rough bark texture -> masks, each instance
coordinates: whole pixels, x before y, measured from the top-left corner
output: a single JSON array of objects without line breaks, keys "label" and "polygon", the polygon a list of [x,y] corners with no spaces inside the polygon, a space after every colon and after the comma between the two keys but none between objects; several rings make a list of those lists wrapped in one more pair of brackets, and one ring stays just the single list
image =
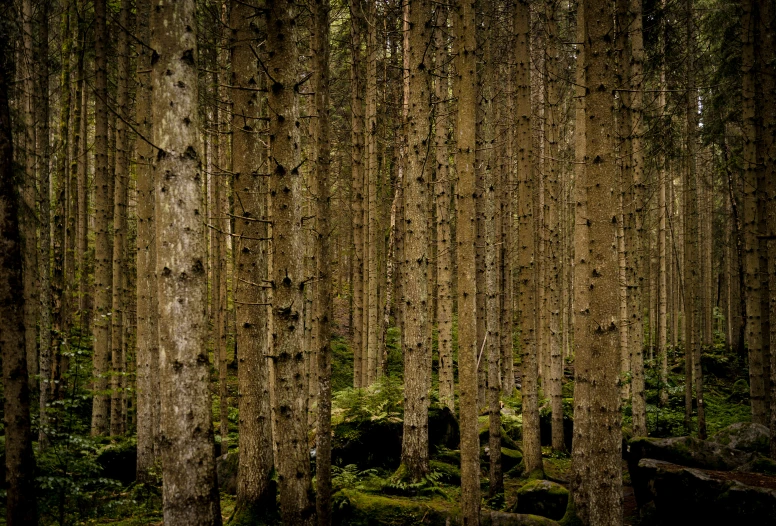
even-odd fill
[{"label": "rough bark texture", "polygon": [[138,47],[139,84],[137,88],[136,115],[138,131],[145,139],[140,138],[136,141],[137,171],[137,291],[136,372],[137,400],[137,438],[138,448],[137,473],[139,481],[146,481],[150,475],[149,471],[157,461],[159,430],[159,372],[158,307],[156,273],[156,250],[153,160],[154,150],[148,141],[152,134],[151,111],[151,51],[146,47],[150,42],[150,0],[139,0],[137,7],[137,37],[144,45]]},{"label": "rough bark texture", "polygon": [[586,160],[584,179],[576,182],[587,189],[588,244],[577,255],[586,259],[589,272],[589,316],[581,319],[575,335],[585,334],[585,345],[579,349],[589,364],[589,384],[579,404],[589,404],[590,411],[580,415],[595,434],[591,441],[586,461],[588,476],[586,483],[589,514],[585,523],[598,526],[622,524],[621,422],[619,376],[620,351],[617,336],[618,310],[617,306],[618,284],[616,259],[615,230],[617,219],[615,214],[616,162],[613,150],[614,115],[613,110],[613,91],[616,80],[614,70],[609,66],[614,52],[610,43],[613,27],[613,18],[608,1],[592,0],[585,3],[585,61],[586,86],[585,117]]},{"label": "rough bark texture", "polygon": [[363,377],[368,367],[362,352],[363,340],[366,336],[362,333],[364,316],[364,235],[363,211],[364,173],[364,105],[362,89],[363,78],[362,35],[364,25],[363,2],[359,0],[350,3],[351,66],[351,131],[352,213],[354,254],[353,263],[352,293],[353,297],[353,322],[352,326],[354,358],[354,387],[364,387]]},{"label": "rough bark texture", "polygon": [[173,2],[160,2],[154,5],[151,19],[152,77],[152,111],[154,118],[154,142],[158,148],[154,165],[155,178],[159,339],[160,348],[162,447],[164,522],[168,525],[221,525],[221,517],[216,481],[208,379],[207,332],[204,296],[206,280],[202,185],[198,135],[197,53],[195,3],[191,0]]},{"label": "rough bark texture", "polygon": [[420,0],[408,6],[410,23],[409,46],[405,51],[409,56],[408,72],[410,87],[406,168],[404,182],[404,243],[403,264],[405,323],[402,339],[402,348],[404,357],[405,407],[402,447],[402,464],[411,480],[416,481],[428,472],[428,413],[431,378],[431,351],[428,338],[428,261],[430,257],[427,218],[427,182],[432,172],[428,164],[429,144],[431,137],[429,97],[430,87],[431,56],[425,50],[431,40],[430,3],[426,0]]},{"label": "rough bark texture", "polygon": [[516,35],[516,61],[517,65],[516,82],[517,99],[516,104],[518,160],[517,164],[520,189],[519,219],[520,223],[518,291],[520,310],[519,314],[521,335],[523,416],[523,444],[525,467],[527,473],[542,471],[538,400],[538,369],[536,317],[537,292],[535,276],[535,261],[534,198],[533,150],[531,132],[530,38],[530,10],[528,2],[519,1],[516,8],[514,23],[514,31]]},{"label": "rough bark texture", "polygon": [[20,216],[17,180],[13,165],[13,148],[11,115],[9,110],[8,89],[12,76],[10,69],[10,39],[13,14],[9,4],[4,4],[0,9],[0,317],[3,321],[3,329],[0,333],[0,354],[2,358],[3,378],[5,444],[6,524],[10,526],[22,526],[38,524],[35,484],[35,460],[33,455],[30,413],[30,396],[25,344],[24,305],[22,267],[23,260],[19,220]]},{"label": "rough bark texture", "polygon": [[[454,377],[452,343],[453,300],[452,293],[452,253],[450,219],[451,189],[449,162],[449,131],[448,107],[444,102],[448,97],[449,82],[445,65],[448,55],[445,34],[441,29],[437,29],[435,36],[436,69],[437,75],[435,82],[436,115],[435,128],[436,177],[435,187],[436,199],[437,243],[437,291],[437,309],[439,368],[439,402],[454,411]],[[447,23],[447,10],[437,5],[436,23],[437,27],[445,27]]]},{"label": "rough bark texture", "polygon": [[458,0],[454,5],[453,25],[455,38],[454,44],[455,60],[454,92],[458,103],[455,128],[456,138],[455,162],[458,176],[456,218],[457,229],[456,234],[458,273],[458,322],[461,449],[461,509],[464,526],[475,526],[479,525],[480,490],[479,475],[479,443],[477,431],[477,371],[475,249],[476,223],[474,158],[475,154],[476,66],[476,45],[475,2],[471,0]]},{"label": "rough bark texture", "polygon": [[331,261],[333,257],[331,227],[330,153],[329,124],[329,59],[330,49],[329,22],[330,0],[317,0],[314,5],[315,54],[317,75],[315,92],[316,112],[318,116],[316,131],[317,162],[316,167],[316,186],[317,200],[316,215],[318,279],[316,310],[316,317],[318,336],[317,362],[318,368],[318,414],[316,438],[316,503],[317,521],[319,526],[331,525],[331,498],[332,489],[331,472],[331,376],[332,354],[330,342],[331,332],[333,276],[331,270]]},{"label": "rough bark texture", "polygon": [[91,431],[92,435],[103,435],[108,433],[110,400],[108,393],[109,352],[111,337],[111,325],[110,316],[112,296],[112,268],[110,262],[112,257],[109,230],[113,211],[111,207],[110,182],[111,176],[108,163],[108,118],[107,55],[106,0],[96,0],[94,5],[95,13],[95,163],[94,183],[95,203],[94,231],[95,245],[93,338],[94,342],[93,373],[93,386],[94,392]]},{"label": "rough bark texture", "polygon": [[365,223],[368,233],[365,243],[365,255],[367,259],[367,270],[368,274],[365,278],[367,293],[366,340],[367,376],[367,385],[372,384],[378,377],[380,370],[379,334],[378,319],[379,305],[378,296],[379,270],[378,251],[380,226],[377,195],[378,175],[377,81],[377,54],[378,50],[377,33],[376,1],[369,1],[367,25],[368,29],[366,67],[366,127],[365,131],[366,153],[367,208],[365,216],[369,219]]},{"label": "rough bark texture", "polygon": [[126,278],[125,247],[127,235],[127,208],[129,177],[129,148],[126,121],[129,117],[128,98],[130,67],[129,45],[127,31],[131,30],[129,23],[129,13],[130,7],[127,0],[122,0],[119,31],[117,48],[118,64],[117,112],[121,118],[116,121],[116,161],[113,221],[113,255],[112,278],[114,285],[112,295],[112,329],[111,340],[112,362],[110,430],[111,436],[123,434],[125,427],[122,398],[123,392],[121,388],[126,366],[123,355],[125,324],[129,317],[126,309],[128,302],[122,285]]},{"label": "rough bark texture", "polygon": [[315,510],[312,497],[307,436],[307,412],[305,390],[302,314],[304,281],[302,256],[301,177],[300,169],[299,104],[296,86],[299,64],[299,53],[296,46],[297,7],[293,1],[283,0],[272,3],[267,12],[267,48],[270,52],[267,66],[270,86],[268,100],[270,111],[270,191],[273,247],[271,279],[273,285],[272,320],[273,363],[275,383],[274,411],[277,422],[275,441],[282,519],[285,524],[304,525],[313,523]]},{"label": "rough bark texture", "polygon": [[237,482],[237,508],[234,521],[260,520],[274,509],[275,487],[271,477],[274,462],[272,444],[268,326],[269,316],[266,282],[268,278],[268,235],[267,180],[261,174],[266,171],[266,153],[258,137],[262,129],[262,106],[261,81],[251,47],[262,37],[256,16],[256,5],[252,2],[233,1],[230,9],[231,31],[230,39],[232,76],[230,83],[232,104],[233,162],[235,206],[235,237],[237,285],[235,290],[238,375],[239,440],[239,464]]}]

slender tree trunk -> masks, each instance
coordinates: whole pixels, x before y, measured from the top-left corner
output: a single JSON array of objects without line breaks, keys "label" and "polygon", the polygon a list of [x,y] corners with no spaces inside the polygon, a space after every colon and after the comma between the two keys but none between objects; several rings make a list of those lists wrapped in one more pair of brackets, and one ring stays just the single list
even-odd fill
[{"label": "slender tree trunk", "polygon": [[409,55],[409,69],[404,73],[410,77],[407,149],[407,175],[404,179],[405,218],[403,271],[405,298],[405,321],[402,346],[404,356],[405,408],[402,447],[402,464],[410,480],[417,481],[428,472],[428,413],[431,377],[431,350],[428,344],[428,261],[430,256],[427,221],[427,180],[432,176],[427,161],[431,127],[429,103],[431,56],[424,51],[431,40],[430,3],[426,0],[419,0],[409,6],[410,31],[408,48],[403,51]]},{"label": "slender tree trunk", "polygon": [[378,51],[376,1],[370,0],[368,9],[367,36],[366,87],[366,146],[367,162],[366,170],[368,217],[368,234],[365,251],[368,261],[368,276],[366,280],[368,292],[368,313],[366,323],[368,330],[366,337],[368,367],[367,380],[368,384],[374,383],[380,373],[378,316],[379,308],[378,294],[379,272],[378,250],[380,225],[377,198],[378,176],[378,159],[377,144],[378,140],[377,117],[377,55]]},{"label": "slender tree trunk", "polygon": [[94,352],[93,363],[94,392],[91,431],[92,435],[103,435],[108,432],[109,420],[110,399],[107,394],[111,335],[110,315],[113,284],[111,268],[110,224],[113,213],[110,191],[111,186],[108,158],[108,120],[107,51],[106,0],[95,0],[95,7],[95,172],[94,176],[95,204],[94,235],[95,241],[94,302],[95,315],[93,325]]},{"label": "slender tree trunk", "polygon": [[29,381],[26,359],[24,305],[25,301],[22,271],[23,265],[18,191],[13,163],[13,145],[11,116],[9,108],[8,91],[9,84],[12,80],[10,43],[11,27],[14,16],[9,4],[4,4],[0,9],[0,270],[0,317],[3,321],[3,329],[0,333],[0,353],[2,357],[4,408],[5,442],[6,524],[10,526],[22,526],[38,524],[35,476],[35,462],[32,445]]},{"label": "slender tree trunk", "polygon": [[475,2],[471,0],[457,0],[453,8],[454,50],[455,62],[454,91],[458,104],[455,127],[456,139],[455,161],[458,178],[456,193],[456,235],[458,280],[457,284],[458,306],[458,359],[460,399],[461,455],[461,509],[464,522],[467,526],[477,526],[479,522],[480,494],[479,470],[479,443],[477,431],[477,395],[476,286],[475,272],[476,196],[474,164],[475,155],[476,71],[475,53],[476,48]]},{"label": "slender tree trunk", "polygon": [[518,1],[516,8],[514,22],[516,65],[516,100],[518,171],[520,189],[518,214],[520,223],[518,292],[520,329],[521,333],[523,415],[523,448],[526,473],[532,474],[543,470],[541,454],[538,399],[538,368],[536,311],[538,296],[534,277],[536,269],[535,248],[534,209],[533,200],[535,187],[533,151],[531,131],[530,36],[530,7],[526,1]]},{"label": "slender tree trunk", "polygon": [[159,149],[154,166],[155,178],[159,333],[161,382],[162,461],[164,484],[164,522],[168,525],[221,525],[221,519],[216,480],[208,379],[207,336],[203,290],[206,286],[204,226],[200,212],[202,205],[201,172],[198,137],[197,53],[195,3],[188,0],[156,3],[151,19],[152,77],[152,113],[154,117],[154,142]]},{"label": "slender tree trunk", "polygon": [[152,164],[153,148],[148,141],[152,140],[151,103],[151,53],[147,46],[150,42],[150,0],[139,0],[137,6],[137,36],[142,45],[138,46],[138,83],[136,99],[136,120],[140,136],[135,144],[137,161],[137,257],[136,261],[137,285],[136,375],[137,395],[137,435],[138,449],[137,472],[139,482],[150,481],[150,472],[157,460],[156,452],[158,439],[159,361],[159,337],[157,321],[158,303],[157,299],[154,188]]},{"label": "slender tree trunk", "polygon": [[362,85],[363,81],[362,33],[364,25],[363,0],[358,0],[350,3],[351,41],[351,138],[352,203],[353,207],[352,220],[353,224],[354,264],[352,293],[354,298],[353,315],[354,387],[366,387],[362,380],[368,366],[362,354],[363,340],[366,336],[363,332],[364,308],[364,234],[363,211],[364,173],[364,115]]},{"label": "slender tree trunk", "polygon": [[130,48],[127,32],[132,30],[129,24],[129,7],[128,0],[122,0],[117,50],[118,62],[117,112],[119,116],[116,122],[116,153],[115,190],[113,220],[113,262],[112,327],[112,363],[110,433],[113,436],[123,434],[126,424],[123,418],[123,410],[121,382],[125,374],[126,362],[122,359],[125,325],[128,317],[126,308],[128,303],[122,283],[126,280],[125,269],[125,247],[127,235],[127,208],[129,177],[129,154],[128,131],[125,123],[129,116],[128,99],[130,76]]},{"label": "slender tree trunk", "polygon": [[316,214],[318,278],[316,309],[316,318],[318,334],[318,347],[315,351],[318,358],[318,416],[316,438],[316,502],[317,522],[319,526],[330,526],[332,512],[331,495],[332,491],[331,470],[331,378],[332,353],[330,343],[331,333],[333,274],[331,269],[332,249],[330,159],[329,118],[329,60],[330,48],[329,19],[330,5],[329,0],[319,0],[314,3],[315,57],[318,74],[316,78],[316,111],[318,118],[316,129],[317,155],[316,172],[316,185],[317,201]]},{"label": "slender tree trunk", "polygon": [[447,58],[447,44],[445,34],[441,28],[447,27],[447,9],[437,5],[435,41],[435,54],[437,76],[435,82],[435,113],[436,191],[437,255],[436,261],[437,269],[437,309],[439,368],[439,402],[454,411],[454,379],[452,338],[453,304],[452,273],[453,269],[450,216],[451,180],[451,172],[449,168],[449,125],[447,100],[449,85],[446,66]]},{"label": "slender tree trunk", "polygon": [[[262,130],[263,106],[259,89],[262,84],[251,49],[261,39],[256,17],[256,6],[253,2],[232,1],[230,13],[231,89],[231,98],[235,108],[232,113],[234,190],[236,210],[235,230],[237,283],[235,289],[237,359],[238,363],[239,463],[237,486],[237,509],[234,520],[239,523],[267,519],[275,509],[275,486],[271,478],[274,461],[272,442],[270,384],[268,295],[265,287],[268,279],[268,231],[267,182],[261,173],[264,169],[266,154],[257,136]],[[218,210],[214,214],[221,215],[223,211]]]},{"label": "slender tree trunk", "polygon": [[314,519],[314,504],[310,501],[311,487],[307,433],[307,413],[304,380],[304,356],[301,331],[296,328],[300,322],[304,284],[302,258],[300,146],[299,127],[299,99],[294,87],[299,73],[299,56],[295,36],[299,14],[293,1],[284,0],[272,3],[267,11],[268,49],[271,53],[266,65],[271,75],[268,102],[270,109],[270,192],[273,244],[271,279],[273,285],[272,318],[271,323],[274,347],[272,357],[275,382],[274,410],[277,421],[275,443],[280,495],[280,509],[284,524],[311,525]]},{"label": "slender tree trunk", "polygon": [[37,104],[37,136],[39,160],[38,169],[39,180],[38,187],[39,196],[40,252],[38,258],[40,282],[39,371],[40,379],[39,443],[44,449],[49,441],[47,436],[49,424],[48,407],[51,399],[52,387],[52,326],[51,237],[51,184],[50,169],[51,163],[49,113],[49,16],[51,8],[49,0],[42,0],[40,7],[40,31],[39,56],[37,61],[38,85],[40,99]]}]

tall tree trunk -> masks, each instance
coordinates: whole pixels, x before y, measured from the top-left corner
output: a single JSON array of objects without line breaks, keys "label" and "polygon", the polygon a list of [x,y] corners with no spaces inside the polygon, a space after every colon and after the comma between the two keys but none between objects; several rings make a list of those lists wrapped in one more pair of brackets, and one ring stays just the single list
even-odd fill
[{"label": "tall tree trunk", "polygon": [[536,269],[534,215],[534,165],[531,129],[530,37],[530,5],[524,1],[518,1],[516,8],[514,22],[516,65],[517,63],[516,85],[517,146],[518,156],[517,167],[520,187],[518,212],[520,224],[518,293],[519,301],[519,315],[521,335],[523,414],[523,443],[525,471],[530,474],[543,470],[541,451],[538,398],[538,362],[536,312],[538,295],[534,277]]},{"label": "tall tree trunk", "polygon": [[456,232],[458,283],[458,362],[460,398],[461,456],[461,509],[464,523],[470,526],[477,526],[479,522],[480,494],[479,467],[479,443],[477,431],[477,369],[475,248],[476,236],[476,194],[474,164],[475,156],[476,96],[476,33],[474,0],[457,0],[453,8],[454,50],[455,62],[454,91],[458,104],[455,127],[456,139],[455,161],[458,178],[456,193]]},{"label": "tall tree trunk", "polygon": [[111,336],[110,314],[113,282],[110,261],[112,256],[110,248],[110,225],[113,211],[110,206],[111,198],[109,191],[111,176],[108,163],[107,51],[106,0],[95,0],[95,171],[94,178],[95,206],[94,233],[95,241],[94,306],[95,314],[93,324],[94,355],[93,360],[93,402],[91,431],[93,435],[103,435],[108,432],[110,400],[106,392],[108,387],[109,355]]},{"label": "tall tree trunk", "polygon": [[156,3],[151,19],[152,77],[152,113],[154,117],[154,142],[159,149],[154,166],[155,177],[157,262],[159,304],[160,384],[161,388],[162,460],[164,487],[164,523],[170,525],[221,525],[221,518],[216,480],[208,379],[207,335],[203,290],[206,286],[204,227],[201,214],[202,204],[201,172],[198,136],[197,51],[195,9],[194,0]]},{"label": "tall tree trunk", "polygon": [[354,387],[366,387],[362,380],[367,369],[362,352],[364,336],[363,332],[364,309],[364,234],[363,211],[364,173],[364,106],[362,87],[363,80],[362,34],[364,25],[363,0],[350,2],[351,70],[350,74],[351,86],[351,142],[352,200],[353,244],[354,248],[352,293],[353,297],[353,321]]},{"label": "tall tree trunk", "polygon": [[451,189],[448,142],[450,133],[446,101],[448,97],[449,84],[446,65],[447,59],[447,44],[445,34],[442,30],[447,24],[447,9],[437,5],[435,43],[436,76],[435,85],[435,106],[436,202],[437,238],[437,303],[438,342],[439,364],[439,402],[454,411],[454,376],[452,342],[453,301],[452,292],[452,273],[453,269],[450,216]]},{"label": "tall tree trunk", "polygon": [[575,393],[575,421],[582,421],[584,430],[596,430],[595,436],[588,439],[586,455],[573,458],[575,473],[587,473],[583,494],[576,487],[573,495],[576,504],[585,499],[587,512],[582,518],[583,524],[616,526],[622,524],[621,437],[620,392],[618,385],[621,358],[617,335],[618,311],[617,288],[618,276],[616,258],[610,242],[615,236],[616,225],[612,224],[615,212],[616,163],[612,133],[614,129],[613,92],[616,82],[615,71],[610,66],[614,51],[609,39],[613,31],[613,17],[609,3],[601,0],[588,0],[584,4],[585,51],[583,63],[586,77],[584,85],[597,87],[588,91],[585,103],[585,116],[588,124],[584,129],[586,161],[583,178],[576,183],[586,188],[587,202],[585,217],[587,229],[581,228],[578,221],[577,258],[584,258],[590,273],[588,278],[577,285],[586,287],[589,282],[589,311],[587,316],[578,316],[575,334],[579,339],[584,333],[584,339],[577,351],[588,368],[584,379],[587,384],[580,394]]},{"label": "tall tree trunk", "polygon": [[138,480],[142,482],[150,480],[150,472],[157,460],[159,429],[159,340],[157,313],[158,309],[156,271],[156,257],[154,176],[152,168],[153,148],[149,142],[152,138],[151,97],[151,52],[148,46],[150,42],[150,0],[139,0],[137,6],[137,37],[142,44],[138,48],[138,73],[139,83],[137,88],[136,115],[139,136],[136,143],[137,169],[137,258],[136,262],[137,282],[136,378],[137,392],[137,433],[138,451],[137,468]]},{"label": "tall tree trunk", "polygon": [[366,89],[366,156],[367,209],[368,223],[364,223],[368,230],[365,252],[368,261],[367,296],[368,311],[365,325],[368,327],[366,342],[368,366],[367,379],[368,384],[374,383],[380,373],[378,316],[379,308],[378,294],[379,272],[378,250],[380,222],[379,220],[377,194],[378,180],[378,163],[377,144],[378,140],[377,117],[377,54],[378,50],[376,1],[370,0],[368,10],[367,31]]},{"label": "tall tree trunk", "polygon": [[[235,202],[236,268],[238,282],[235,289],[237,359],[238,363],[239,459],[236,521],[255,521],[268,516],[275,508],[275,487],[271,477],[274,462],[272,443],[270,384],[268,295],[265,287],[268,279],[268,232],[267,181],[262,174],[267,157],[258,136],[262,129],[261,81],[252,48],[260,38],[260,29],[257,24],[255,4],[251,2],[233,1],[230,9],[232,78],[230,82],[232,99],[233,163]],[[224,211],[218,210],[214,214],[219,217]]]},{"label": "tall tree trunk", "polygon": [[304,380],[305,365],[301,331],[297,326],[301,322],[304,281],[302,260],[301,189],[299,119],[299,102],[295,87],[299,73],[299,58],[295,35],[299,14],[293,1],[284,0],[272,3],[267,12],[267,48],[271,53],[266,65],[271,77],[268,104],[271,109],[269,124],[270,148],[270,192],[273,246],[271,277],[273,291],[271,327],[274,347],[272,355],[275,383],[274,410],[277,421],[275,443],[280,495],[280,509],[284,524],[313,524],[314,506],[310,499],[311,485],[307,436],[307,413]]},{"label": "tall tree trunk", "polygon": [[53,385],[52,380],[52,330],[51,235],[51,184],[50,169],[51,163],[49,113],[49,17],[51,7],[49,0],[42,0],[40,8],[40,33],[39,54],[36,67],[39,77],[38,86],[40,99],[37,105],[37,124],[39,128],[37,132],[38,153],[40,157],[38,167],[39,182],[38,189],[40,202],[39,211],[40,252],[38,257],[40,282],[39,372],[40,380],[39,444],[45,449],[48,441],[47,435],[49,423],[48,409]]},{"label": "tall tree trunk", "polygon": [[3,329],[0,333],[0,354],[2,358],[5,438],[6,524],[10,526],[22,526],[38,524],[35,476],[35,460],[33,456],[30,410],[30,397],[25,340],[26,335],[22,269],[23,265],[18,191],[13,163],[13,145],[11,116],[9,108],[8,91],[9,84],[12,80],[10,43],[11,27],[14,16],[9,4],[4,4],[0,9],[0,270],[0,317],[3,321]]},{"label": "tall tree trunk", "polygon": [[410,92],[407,128],[407,175],[404,180],[405,219],[403,272],[405,299],[405,324],[402,336],[402,348],[404,356],[405,407],[402,447],[402,464],[410,480],[417,481],[428,472],[428,412],[431,381],[431,350],[428,344],[428,261],[430,257],[427,222],[427,181],[431,176],[431,170],[427,170],[428,144],[431,132],[429,103],[431,56],[424,51],[431,41],[430,18],[432,14],[428,0],[419,0],[409,6],[409,47],[403,51],[409,54],[409,69],[404,73],[409,76]]},{"label": "tall tree trunk", "polygon": [[130,48],[127,31],[131,31],[129,15],[130,6],[127,0],[122,0],[117,50],[118,58],[118,80],[116,104],[119,117],[116,122],[116,161],[113,224],[113,265],[112,324],[111,343],[112,355],[111,397],[110,436],[121,435],[125,430],[121,384],[125,374],[126,364],[122,356],[128,303],[123,284],[126,280],[125,269],[125,247],[127,235],[127,208],[129,177],[129,154],[128,133],[126,122],[129,117],[128,96],[130,78]]},{"label": "tall tree trunk", "polygon": [[316,128],[316,149],[317,153],[316,174],[316,184],[317,202],[316,213],[318,280],[316,310],[318,337],[317,361],[318,367],[318,416],[316,438],[316,501],[317,522],[319,526],[330,526],[332,512],[331,495],[332,491],[331,470],[331,378],[332,353],[330,342],[331,334],[333,275],[331,270],[332,248],[330,160],[329,118],[329,49],[330,0],[317,0],[314,5],[315,54],[317,74],[315,91],[316,112],[318,116]]}]

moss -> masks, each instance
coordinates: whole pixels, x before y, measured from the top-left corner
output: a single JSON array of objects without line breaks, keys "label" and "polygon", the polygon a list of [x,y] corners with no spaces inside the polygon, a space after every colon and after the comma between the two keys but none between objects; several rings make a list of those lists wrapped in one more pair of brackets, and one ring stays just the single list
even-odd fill
[{"label": "moss", "polygon": [[350,490],[342,490],[333,497],[334,505],[334,523],[346,526],[372,526],[383,525],[408,526],[419,524],[438,526],[444,526],[450,517],[460,514],[455,502],[449,502],[442,499],[428,499],[418,500],[402,497],[389,497],[378,495],[373,495]]},{"label": "moss", "polygon": [[[487,415],[478,417],[478,431],[480,443],[483,446],[489,443],[489,418]],[[505,447],[516,450],[520,449],[519,445],[513,440],[502,426],[501,431],[501,441],[502,447]]]},{"label": "moss", "polygon": [[429,465],[430,469],[441,474],[441,481],[448,484],[460,485],[461,477],[461,473],[459,467],[455,465],[437,460],[430,460]]},{"label": "moss", "polygon": [[433,456],[436,459],[442,462],[455,465],[460,465],[460,450],[439,449]]},{"label": "moss", "polygon": [[759,456],[758,458],[753,461],[747,466],[749,471],[755,473],[771,476],[776,476],[776,461],[763,456]]},{"label": "moss", "polygon": [[506,448],[501,448],[502,462],[502,471],[508,471],[514,467],[518,466],[523,461],[523,456],[521,452],[517,450]]},{"label": "moss", "polygon": [[532,481],[535,480],[544,480],[546,476],[543,469],[542,468],[538,468],[526,474],[527,478]]},{"label": "moss", "polygon": [[237,506],[228,522],[228,526],[272,526],[281,524],[277,506],[272,507],[263,505],[255,505],[250,507],[244,506]]},{"label": "moss", "polygon": [[569,498],[567,506],[566,511],[563,517],[558,521],[561,526],[585,526],[581,520],[578,516],[576,512],[573,498]]}]

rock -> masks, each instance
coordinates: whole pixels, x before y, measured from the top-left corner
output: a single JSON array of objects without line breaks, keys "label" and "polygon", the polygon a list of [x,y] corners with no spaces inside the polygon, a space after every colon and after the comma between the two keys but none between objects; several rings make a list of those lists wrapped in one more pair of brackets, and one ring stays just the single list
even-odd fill
[{"label": "rock", "polygon": [[[485,447],[489,442],[489,416],[479,416],[478,421],[479,429],[478,429],[480,445]],[[506,447],[510,449],[520,449],[516,442],[508,435],[503,427],[501,429],[501,441],[502,447]]]},{"label": "rock", "polygon": [[120,481],[123,485],[128,485],[136,480],[137,459],[137,446],[136,441],[132,439],[109,444],[105,446],[99,451],[96,461],[101,467],[103,477]]},{"label": "rock", "polygon": [[675,525],[699,524],[708,525],[753,524],[774,524],[776,510],[776,478],[745,473],[725,472],[686,467],[659,460],[646,458],[641,460],[631,474],[638,506],[645,524]]},{"label": "rock", "polygon": [[629,466],[637,466],[641,459],[648,458],[659,460],[690,467],[728,471],[735,469],[755,459],[755,454],[739,450],[716,442],[706,441],[691,437],[682,437],[659,439],[640,437],[629,441],[627,457]]},{"label": "rock", "polygon": [[382,418],[377,420],[365,419],[344,422],[335,426],[333,430],[332,451],[332,464],[340,466],[355,464],[362,470],[376,467],[394,470],[399,466],[401,455],[401,448],[403,429],[403,422],[397,418]]},{"label": "rock", "polygon": [[[522,462],[523,456],[521,451],[504,447],[502,447],[501,454],[502,472],[505,473],[517,466]],[[480,453],[481,462],[484,464],[488,464],[490,460],[489,449],[487,445],[481,448]]]},{"label": "rock", "polygon": [[460,468],[456,465],[436,460],[429,460],[429,467],[431,471],[435,471],[441,474],[441,481],[447,484],[456,485],[460,485],[461,477]]},{"label": "rock", "polygon": [[433,454],[433,458],[442,462],[454,465],[460,465],[460,450],[444,450],[439,450]]},{"label": "rock", "polygon": [[557,483],[550,481],[537,479],[529,482],[517,490],[517,501],[512,511],[521,514],[527,514],[543,516],[555,520],[560,520],[565,514],[568,502],[569,492],[565,487]]},{"label": "rock", "polygon": [[[333,496],[334,524],[345,526],[413,526],[417,525],[446,526],[460,525],[462,522],[458,503],[440,499],[430,499],[416,500],[405,497],[391,497],[369,494],[352,490],[342,490]],[[480,525],[485,526],[557,526],[556,522],[542,517],[482,510]]]},{"label": "rock", "polygon": [[764,456],[758,456],[756,459],[738,468],[734,471],[753,473],[776,477],[776,461],[773,460]]},{"label": "rock", "polygon": [[447,407],[433,406],[429,410],[428,418],[429,434],[429,445],[432,450],[441,447],[449,449],[458,449],[460,441],[460,433],[458,421],[453,413]]},{"label": "rock", "polygon": [[740,422],[727,427],[723,429],[711,437],[709,441],[718,443],[736,449],[749,452],[757,452],[765,455],[769,454],[770,441],[769,430],[766,426],[759,424],[748,422]]},{"label": "rock", "polygon": [[236,495],[237,485],[238,463],[238,454],[235,450],[224,455],[220,456],[216,459],[217,480],[219,491],[223,492],[230,495]]}]

